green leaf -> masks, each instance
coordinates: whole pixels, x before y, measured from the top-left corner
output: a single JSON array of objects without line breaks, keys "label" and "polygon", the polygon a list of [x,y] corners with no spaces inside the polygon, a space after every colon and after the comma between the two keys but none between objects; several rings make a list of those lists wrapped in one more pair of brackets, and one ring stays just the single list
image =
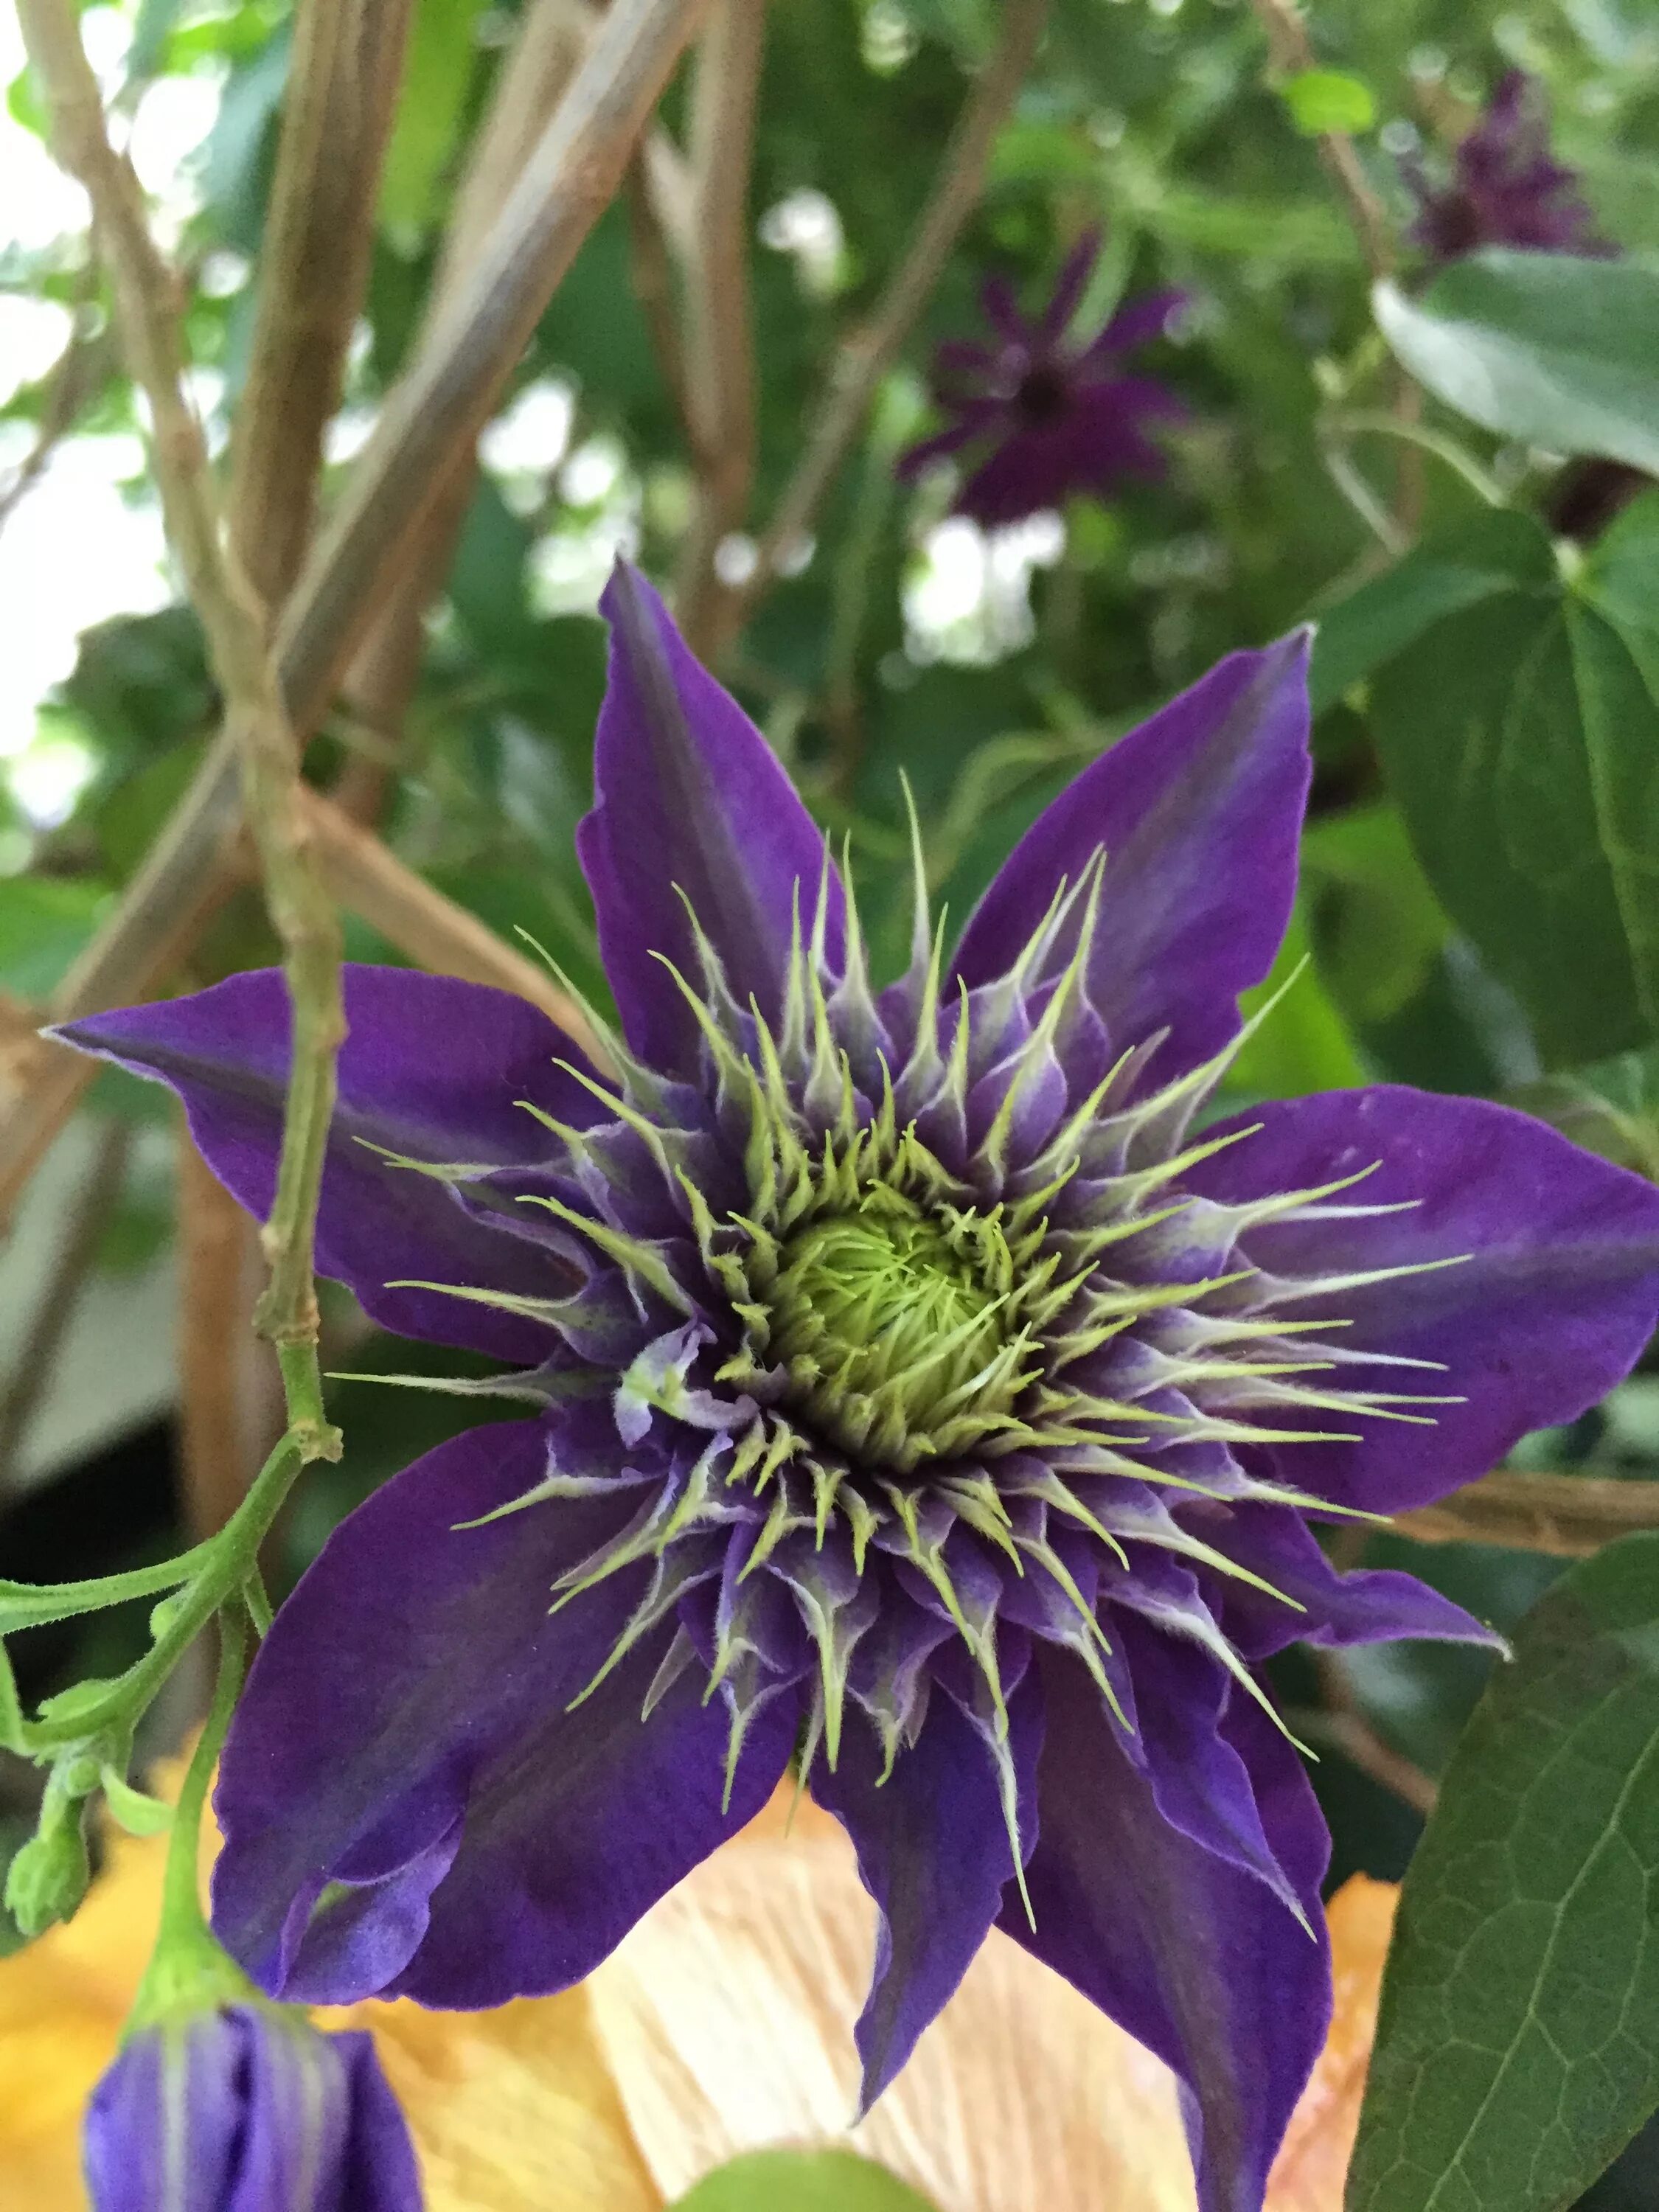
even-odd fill
[{"label": "green leaf", "polygon": [[383,171],[379,210],[380,222],[392,229],[422,230],[432,218],[437,188],[456,145],[476,58],[475,30],[483,0],[419,0],[410,33],[399,102]]},{"label": "green leaf", "polygon": [[1516,571],[1534,562],[1539,531],[1530,518],[1503,509],[1480,514],[1428,541],[1318,617],[1310,680],[1313,712],[1322,714],[1385,661],[1392,659],[1440,620],[1513,586]]},{"label": "green leaf", "polygon": [[1644,1046],[1659,1027],[1659,641],[1649,602],[1659,587],[1659,495],[1635,501],[1577,574],[1567,579],[1543,530],[1517,517],[1485,518],[1494,586],[1419,631],[1372,678],[1370,720],[1388,780],[1404,811],[1419,859],[1446,911],[1524,1003],[1549,1066],[1571,1066]]},{"label": "green leaf", "polygon": [[882,2167],[849,2151],[829,2149],[815,2151],[765,2151],[741,2156],[706,2177],[678,2201],[672,2212],[933,2212],[927,2200]]},{"label": "green leaf", "polygon": [[51,993],[91,935],[97,919],[109,896],[106,885],[95,879],[21,876],[0,879],[0,986],[26,999],[41,1000]]},{"label": "green leaf", "polygon": [[1600,2174],[1659,2100],[1659,1536],[1638,1535],[1611,1547],[1565,1575],[1522,1625],[1516,1665],[1496,1674],[1448,1769],[1437,1808],[1404,1885],[1346,2204],[1348,2212],[1561,2212]]},{"label": "green leaf", "polygon": [[1368,131],[1376,125],[1376,101],[1369,88],[1359,79],[1346,73],[1316,69],[1305,70],[1291,78],[1279,89],[1296,129],[1310,137],[1331,133],[1357,134]]},{"label": "green leaf", "polygon": [[1456,260],[1415,301],[1386,281],[1374,288],[1376,319],[1394,351],[1415,377],[1447,404],[1493,432],[1565,453],[1603,455],[1659,472],[1659,263],[1635,256],[1614,260],[1492,249]]},{"label": "green leaf", "polygon": [[168,1831],[173,1824],[173,1808],[134,1787],[111,1765],[100,1771],[100,1781],[111,1815],[127,1833],[138,1837],[157,1836]]},{"label": "green leaf", "polygon": [[1307,963],[1310,950],[1304,914],[1298,907],[1269,975],[1240,1000],[1249,1014],[1294,976],[1292,988],[1241,1049],[1231,1072],[1229,1086],[1259,1097],[1288,1097],[1364,1085],[1369,1076],[1339,1011],[1333,1003],[1316,968]]}]

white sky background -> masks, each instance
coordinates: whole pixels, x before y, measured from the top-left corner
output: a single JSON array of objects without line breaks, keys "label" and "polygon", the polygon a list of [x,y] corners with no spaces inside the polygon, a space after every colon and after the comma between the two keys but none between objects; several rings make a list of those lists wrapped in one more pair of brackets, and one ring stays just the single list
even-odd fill
[{"label": "white sky background", "polygon": [[[0,770],[24,814],[44,828],[66,815],[90,767],[83,749],[61,723],[40,725],[40,704],[73,667],[79,632],[116,614],[154,611],[171,598],[158,507],[142,483],[143,449],[135,433],[67,437],[0,530]],[[573,388],[544,380],[522,393],[484,440],[483,459],[512,503],[530,506],[556,466],[565,498],[576,508],[536,544],[528,580],[533,604],[548,613],[592,606],[615,551],[637,549],[642,490],[620,447],[605,438],[571,447]],[[1058,557],[1058,517],[990,539],[959,517],[921,532],[905,599],[909,652],[915,659],[994,660],[1030,637],[1028,590],[1031,568]],[[222,70],[158,79],[146,89],[129,126],[128,148],[154,201],[153,218],[163,246],[173,244],[197,205],[191,161],[216,118]],[[85,250],[85,196],[55,166],[39,140],[0,106],[0,244],[76,267]],[[764,213],[758,227],[763,245],[793,257],[804,293],[834,290],[842,246],[836,211],[821,194],[799,193]],[[56,303],[0,291],[0,404],[49,369],[69,337],[69,313]],[[118,86],[132,22],[131,6],[93,5],[81,18],[89,54],[107,90]],[[330,459],[343,460],[362,443],[372,418],[362,407],[347,407],[333,428]],[[25,66],[21,34],[12,9],[0,7],[0,87]],[[0,422],[0,484],[33,443],[31,425]],[[216,380],[203,373],[197,396],[211,407]]]}]

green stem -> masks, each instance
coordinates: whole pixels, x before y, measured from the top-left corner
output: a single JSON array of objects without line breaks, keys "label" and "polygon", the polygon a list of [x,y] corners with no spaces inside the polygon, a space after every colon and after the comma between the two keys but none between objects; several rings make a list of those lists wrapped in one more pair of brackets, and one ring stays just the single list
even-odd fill
[{"label": "green stem", "polygon": [[244,1672],[246,1633],[241,1607],[230,1604],[220,1614],[218,1667],[214,1696],[175,1807],[164,1883],[159,1942],[200,1934],[206,1926],[200,1905],[199,1879],[200,1830],[212,1777],[239,1697]]},{"label": "green stem", "polygon": [[1455,441],[1435,430],[1376,410],[1346,411],[1335,418],[1333,427],[1342,435],[1368,434],[1394,438],[1430,453],[1458,475],[1487,505],[1501,508],[1508,503],[1501,488]]},{"label": "green stem", "polygon": [[211,1546],[205,1543],[170,1559],[111,1576],[68,1583],[36,1585],[0,1580],[0,1636],[27,1627],[49,1624],[149,1595],[156,1595],[188,1581],[205,1562]]},{"label": "green stem", "polygon": [[337,1449],[337,1432],[312,1440],[292,1428],[276,1446],[234,1517],[206,1548],[209,1559],[182,1591],[149,1652],[112,1684],[105,1698],[55,1720],[48,1715],[29,1728],[31,1748],[40,1752],[117,1727],[131,1728],[155,1696],[185,1650],[215,1613],[240,1591],[257,1559],[259,1547],[300,1469],[312,1458],[327,1455],[330,1437]]}]

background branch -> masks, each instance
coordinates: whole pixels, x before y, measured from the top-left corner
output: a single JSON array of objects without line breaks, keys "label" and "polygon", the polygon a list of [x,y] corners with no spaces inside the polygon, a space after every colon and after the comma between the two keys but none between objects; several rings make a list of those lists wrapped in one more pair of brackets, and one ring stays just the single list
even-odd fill
[{"label": "background branch", "polygon": [[1659,1529],[1659,1481],[1498,1471],[1434,1504],[1394,1516],[1393,1527],[1420,1542],[1479,1542],[1565,1557],[1585,1557],[1624,1534]]},{"label": "background branch", "polygon": [[263,609],[223,539],[201,427],[185,398],[174,283],[149,234],[142,187],[130,162],[110,144],[98,87],[81,44],[78,21],[62,0],[24,0],[20,12],[31,61],[46,106],[54,154],[88,192],[99,246],[111,277],[117,333],[129,367],[149,403],[152,456],[168,538],[201,620],[238,755],[247,816],[258,849],[270,919],[282,944],[292,1007],[293,1048],[276,1194],[263,1238],[271,1278],[256,1318],[278,1349],[314,1345],[318,1329],[312,1255],[317,1196],[334,1096],[335,1058],[343,1033],[338,919],[310,859],[298,795],[299,770]]},{"label": "background branch", "polygon": [[266,607],[280,606],[292,586],[311,535],[325,428],[339,405],[347,349],[363,298],[373,240],[375,201],[401,71],[413,0],[300,0],[271,198],[261,245],[258,301],[248,376],[238,404],[231,453],[230,530],[234,555]]},{"label": "background branch", "polygon": [[[700,0],[617,0],[557,112],[543,131],[462,290],[390,401],[380,431],[362,456],[340,513],[305,567],[277,635],[277,661],[291,728],[304,738],[326,714],[338,676],[385,600],[456,455],[470,451],[542,309],[617,183],[650,108],[697,22]],[[238,738],[227,726],[112,915],[53,994],[49,1012],[58,1022],[144,997],[175,964],[223,895],[227,870],[235,869],[241,815]],[[82,1057],[56,1048],[0,1127],[0,1220],[95,1072]],[[31,0],[31,19],[53,12]]]},{"label": "background branch", "polygon": [[16,1461],[34,1414],[50,1382],[82,1287],[119,1199],[131,1148],[131,1132],[125,1123],[111,1120],[101,1129],[82,1183],[70,1206],[62,1238],[33,1316],[13,1351],[0,1401],[0,1498],[16,1488]]},{"label": "background branch", "polygon": [[874,392],[914,326],[980,196],[997,131],[1013,106],[1047,21],[1048,0],[1007,0],[998,44],[958,119],[932,195],[870,320],[843,343],[824,404],[761,543],[755,572],[743,589],[724,594],[711,646],[730,640],[811,532],[820,505],[857,439]]},{"label": "background branch", "polygon": [[763,56],[765,0],[718,0],[699,47],[691,106],[690,143],[693,195],[692,244],[685,283],[684,404],[696,482],[691,522],[681,550],[675,592],[677,617],[693,652],[702,655],[714,641],[720,586],[714,565],[720,544],[746,517],[757,456],[756,378],[750,298],[748,202],[757,97]]}]

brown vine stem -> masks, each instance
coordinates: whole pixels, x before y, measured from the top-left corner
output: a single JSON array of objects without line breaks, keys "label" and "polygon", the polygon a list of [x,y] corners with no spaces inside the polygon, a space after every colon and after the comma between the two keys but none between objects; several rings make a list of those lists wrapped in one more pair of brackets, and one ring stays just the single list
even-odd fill
[{"label": "brown vine stem", "polygon": [[16,1458],[47,1386],[85,1281],[120,1195],[131,1146],[131,1131],[124,1122],[109,1121],[100,1132],[87,1172],[66,1212],[62,1236],[38,1304],[11,1356],[3,1390],[0,1392],[0,1496],[16,1487]]},{"label": "brown vine stem", "polygon": [[30,60],[44,98],[56,158],[88,191],[98,244],[111,279],[116,329],[131,371],[149,404],[153,462],[169,540],[198,612],[240,757],[246,816],[258,849],[270,918],[283,946],[293,1015],[293,1051],[276,1193],[262,1237],[271,1273],[255,1321],[278,1349],[300,1451],[338,1449],[324,1424],[316,1364],[317,1313],[312,1261],[316,1206],[334,1097],[336,1054],[344,1032],[338,920],[310,854],[298,793],[299,769],[270,639],[267,615],[225,544],[200,426],[184,396],[173,273],[161,258],[149,230],[143,191],[130,162],[111,145],[100,94],[68,0],[23,0],[20,14]]},{"label": "brown vine stem", "polygon": [[318,862],[328,887],[342,906],[376,929],[410,960],[429,969],[514,993],[538,1006],[599,1065],[606,1059],[580,1008],[546,972],[405,865],[384,842],[308,787],[302,789],[301,802]]},{"label": "brown vine stem", "polygon": [[375,199],[400,76],[413,0],[302,0],[297,9],[276,162],[261,245],[257,307],[248,375],[237,406],[228,507],[234,556],[265,607],[280,607],[291,589],[311,538],[325,430],[340,400],[347,349],[365,290],[373,240]]},{"label": "brown vine stem", "polygon": [[714,640],[722,586],[715,565],[720,544],[745,519],[753,478],[757,444],[755,357],[750,301],[748,204],[756,108],[763,48],[765,0],[717,0],[699,47],[691,100],[690,150],[693,185],[692,246],[685,284],[684,401],[696,482],[692,518],[680,555],[675,591],[677,617],[693,652],[702,654]]},{"label": "brown vine stem", "polygon": [[[1391,276],[1396,261],[1394,230],[1386,208],[1370,184],[1352,138],[1346,133],[1325,132],[1316,137],[1320,159],[1344,200],[1360,251],[1373,283]],[[1398,454],[1391,510],[1372,522],[1391,553],[1403,550],[1419,526],[1425,489],[1423,453],[1407,442]],[[1297,0],[1251,0],[1266,32],[1276,69],[1293,76],[1319,66]],[[1419,387],[1401,365],[1395,365],[1393,411],[1397,426],[1408,436],[1420,421],[1422,398]],[[1346,456],[1333,450],[1327,460],[1340,484],[1344,466],[1353,471],[1344,493],[1364,513],[1367,489]]]},{"label": "brown vine stem", "polygon": [[1304,1729],[1311,1729],[1370,1778],[1426,1818],[1435,1808],[1439,1790],[1432,1778],[1384,1740],[1370,1721],[1353,1687],[1340,1652],[1315,1649],[1312,1653],[1324,1703],[1318,1715],[1301,1717]]},{"label": "brown vine stem", "polygon": [[820,506],[860,434],[875,391],[909,334],[980,197],[997,131],[1015,103],[1048,18],[1048,0],[1006,0],[998,44],[963,108],[929,201],[869,320],[843,343],[826,398],[762,539],[754,572],[744,586],[723,594],[712,645],[729,642],[762,596],[777,581],[807,540]]},{"label": "brown vine stem", "polygon": [[[523,15],[513,47],[498,70],[490,103],[475,136],[467,167],[459,184],[416,343],[418,352],[453,304],[580,61],[592,27],[564,0],[536,0]],[[448,569],[476,479],[476,447],[464,444],[449,465],[440,489],[402,563],[390,594],[352,658],[343,687],[352,714],[384,744],[378,758],[362,753],[347,764],[334,796],[356,821],[373,824],[395,772],[396,746],[417,683],[424,641],[423,616]]]},{"label": "brown vine stem", "polygon": [[1587,1556],[1622,1535],[1659,1530],[1659,1481],[1507,1471],[1494,1472],[1441,1501],[1394,1516],[1393,1527],[1422,1542],[1474,1542],[1569,1558]]},{"label": "brown vine stem", "polygon": [[[1379,279],[1390,274],[1395,263],[1393,233],[1385,208],[1369,182],[1352,138],[1346,133],[1322,132],[1316,138],[1320,157],[1346,204],[1352,227],[1372,278]],[[1296,0],[1252,0],[1255,9],[1266,31],[1276,67],[1289,75],[1301,74],[1319,65]]]},{"label": "brown vine stem", "polygon": [[[552,291],[613,191],[652,106],[698,21],[701,0],[618,0],[603,17],[577,76],[539,137],[453,307],[391,400],[329,531],[310,556],[277,629],[276,656],[289,729],[307,737],[328,710],[338,678],[393,586],[422,522],[457,453],[470,449]],[[236,870],[240,811],[238,737],[228,726],[107,921],[55,993],[49,1012],[59,1022],[143,997],[178,962],[222,896],[228,872]],[[91,1062],[54,1048],[0,1128],[0,1220],[91,1079]],[[55,15],[42,0],[31,0],[30,20]]]}]

